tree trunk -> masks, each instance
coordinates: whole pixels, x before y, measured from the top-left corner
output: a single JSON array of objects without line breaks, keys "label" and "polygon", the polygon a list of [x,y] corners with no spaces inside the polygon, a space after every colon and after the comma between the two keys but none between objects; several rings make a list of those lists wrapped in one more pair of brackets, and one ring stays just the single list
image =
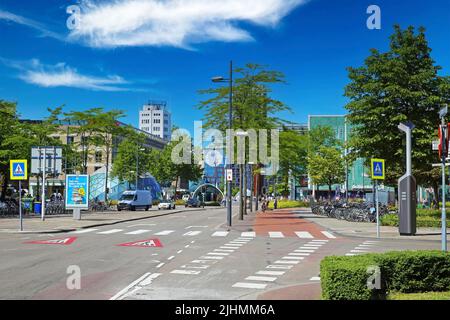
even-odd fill
[{"label": "tree trunk", "polygon": [[2,202],[4,202],[6,198],[6,192],[8,184],[8,182],[6,174],[3,174],[3,183],[1,197],[0,197]]},{"label": "tree trunk", "polygon": [[[439,209],[439,186],[437,182],[434,182],[432,188],[433,186],[434,199],[437,205],[437,208],[435,209]],[[432,202],[431,207],[434,207],[433,203]]]},{"label": "tree trunk", "polygon": [[331,184],[328,184],[329,188],[328,196],[329,200],[331,200],[332,186]]}]

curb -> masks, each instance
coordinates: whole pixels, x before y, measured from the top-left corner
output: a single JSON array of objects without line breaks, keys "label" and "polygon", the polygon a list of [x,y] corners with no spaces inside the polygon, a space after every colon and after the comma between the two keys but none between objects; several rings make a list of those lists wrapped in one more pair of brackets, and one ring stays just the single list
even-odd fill
[{"label": "curb", "polygon": [[[0,233],[13,234],[54,234],[65,233],[89,228],[105,226],[109,225],[113,225],[121,223],[128,222],[143,220],[158,217],[176,214],[184,212],[189,212],[204,211],[208,210],[205,208],[197,208],[193,210],[179,210],[168,213],[163,213],[155,215],[143,217],[133,218],[126,219],[118,221],[101,223],[97,224],[88,225],[81,227],[77,228],[61,229],[56,229],[33,231],[2,231],[0,228]],[[209,209],[215,210],[223,208],[221,207],[210,207]]]},{"label": "curb", "polygon": [[[342,237],[353,238],[359,239],[360,238],[374,239],[383,240],[397,240],[404,241],[415,240],[435,242],[442,241],[439,239],[421,239],[422,235],[410,236],[405,237],[395,236],[383,236],[383,234],[382,233],[379,239],[376,235],[365,235],[351,234],[345,233],[331,229],[327,226],[319,222],[306,217],[304,218],[303,218],[320,226]],[[305,213],[314,214],[310,211],[308,212],[302,212]],[[376,226],[376,224],[374,224],[374,229]],[[447,234],[450,234],[448,231]]]}]

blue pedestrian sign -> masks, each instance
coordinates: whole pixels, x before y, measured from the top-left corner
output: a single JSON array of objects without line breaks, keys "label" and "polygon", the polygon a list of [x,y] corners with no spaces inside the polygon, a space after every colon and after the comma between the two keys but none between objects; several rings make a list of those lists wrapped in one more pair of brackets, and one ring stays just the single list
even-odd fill
[{"label": "blue pedestrian sign", "polygon": [[27,180],[28,176],[27,175],[27,160],[10,160],[10,180]]},{"label": "blue pedestrian sign", "polygon": [[371,163],[372,179],[377,180],[384,180],[385,178],[385,160],[383,159],[371,159]]}]

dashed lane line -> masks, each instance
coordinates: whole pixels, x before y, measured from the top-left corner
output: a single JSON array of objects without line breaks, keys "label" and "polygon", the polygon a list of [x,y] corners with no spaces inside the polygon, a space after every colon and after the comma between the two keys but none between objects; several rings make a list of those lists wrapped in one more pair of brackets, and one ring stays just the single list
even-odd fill
[{"label": "dashed lane line", "polygon": [[96,231],[99,229],[90,228],[92,229],[84,229],[76,231],[70,232],[72,234],[82,234]]},{"label": "dashed lane line", "polygon": [[136,235],[150,232],[152,230],[148,230],[142,229],[143,230],[141,230],[132,231],[124,234],[128,235]]},{"label": "dashed lane line", "polygon": [[168,235],[176,231],[174,230],[166,230],[162,231],[154,234],[157,236]]},{"label": "dashed lane line", "polygon": [[122,229],[113,229],[109,230],[96,233],[98,234],[105,235],[116,233],[121,232],[124,230]]}]

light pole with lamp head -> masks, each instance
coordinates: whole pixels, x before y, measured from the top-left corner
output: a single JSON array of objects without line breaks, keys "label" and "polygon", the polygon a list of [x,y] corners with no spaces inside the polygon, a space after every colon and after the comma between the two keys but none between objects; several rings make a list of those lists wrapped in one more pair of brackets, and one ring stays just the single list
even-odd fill
[{"label": "light pole with lamp head", "polygon": [[139,171],[139,151],[145,151],[145,149],[143,148],[138,148],[136,154],[136,178],[135,182],[136,190],[138,190]]},{"label": "light pole with lamp head", "polygon": [[[228,127],[231,131],[232,127],[232,114],[233,92],[233,63],[231,60],[230,63],[229,78],[227,79],[223,77],[215,77],[211,79],[215,83],[229,83],[229,102]],[[232,225],[232,181],[227,180],[227,224],[230,228]],[[228,159],[228,170],[232,170],[232,166],[231,163],[233,159]],[[231,141],[232,137],[230,135],[228,142],[228,148],[231,148],[232,144]]]}]

